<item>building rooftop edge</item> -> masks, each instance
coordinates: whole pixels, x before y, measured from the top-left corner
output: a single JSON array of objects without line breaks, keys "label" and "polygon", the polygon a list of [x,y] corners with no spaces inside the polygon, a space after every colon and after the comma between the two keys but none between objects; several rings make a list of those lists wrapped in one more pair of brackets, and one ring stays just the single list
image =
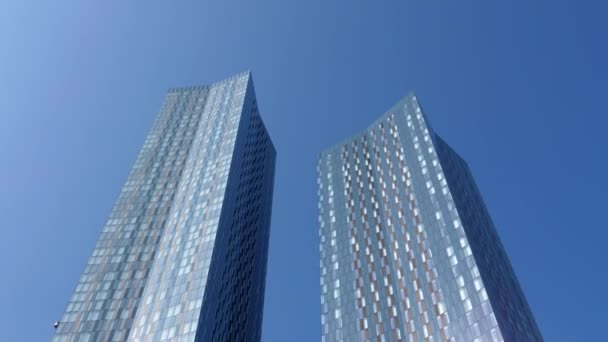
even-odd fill
[{"label": "building rooftop edge", "polygon": [[209,84],[196,85],[184,86],[173,87],[169,87],[167,91],[169,93],[174,92],[194,90],[206,89],[230,80],[241,77],[246,76],[249,78],[252,78],[252,73],[251,69],[249,69],[240,72],[226,78],[213,82]]},{"label": "building rooftop edge", "polygon": [[351,135],[337,143],[334,144],[322,150],[319,154],[319,158],[321,158],[326,154],[330,153],[340,147],[360,137],[368,132],[370,128],[374,126],[380,121],[381,121],[393,111],[396,107],[400,105],[404,102],[409,100],[416,99],[415,91],[410,91],[406,95],[402,97],[396,102],[387,110],[372,122],[363,129],[354,134]]}]

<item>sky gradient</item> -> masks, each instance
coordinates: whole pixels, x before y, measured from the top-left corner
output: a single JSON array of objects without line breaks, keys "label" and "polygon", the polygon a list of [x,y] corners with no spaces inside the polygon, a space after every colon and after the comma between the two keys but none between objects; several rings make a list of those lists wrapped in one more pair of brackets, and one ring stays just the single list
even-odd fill
[{"label": "sky gradient", "polygon": [[259,108],[278,152],[263,331],[263,341],[316,341],[320,339],[319,269],[315,163],[321,150],[363,130],[404,95],[414,90],[435,130],[468,162],[546,341],[597,341],[605,337],[608,278],[604,248],[608,233],[605,217],[608,164],[606,153],[606,86],[608,78],[607,5],[598,1],[391,1],[201,1],[174,2],[74,1],[5,1],[0,6],[0,212],[2,219],[0,245],[0,341],[48,341],[54,321],[60,318],[98,236],[169,87],[212,83],[247,69],[252,69]]}]

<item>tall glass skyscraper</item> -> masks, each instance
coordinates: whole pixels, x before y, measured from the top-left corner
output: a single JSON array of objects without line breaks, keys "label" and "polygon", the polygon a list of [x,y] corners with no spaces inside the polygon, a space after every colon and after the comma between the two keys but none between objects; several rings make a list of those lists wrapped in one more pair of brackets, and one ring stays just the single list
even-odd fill
[{"label": "tall glass skyscraper", "polygon": [[260,340],[276,152],[259,114],[251,76],[248,71],[212,85],[169,89],[162,107],[111,212],[65,311],[56,328],[52,341],[163,341]]},{"label": "tall glass skyscraper", "polygon": [[432,130],[413,94],[402,99],[365,131],[323,152],[319,159],[318,168],[321,275],[322,341],[542,341],[542,337],[517,280],[466,162],[457,154]]}]

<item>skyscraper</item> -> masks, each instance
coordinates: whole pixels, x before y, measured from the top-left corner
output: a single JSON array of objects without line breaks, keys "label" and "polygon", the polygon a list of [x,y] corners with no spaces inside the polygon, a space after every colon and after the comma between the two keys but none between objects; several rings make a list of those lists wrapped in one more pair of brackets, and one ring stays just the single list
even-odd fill
[{"label": "skyscraper", "polygon": [[447,145],[431,128],[413,94],[402,99],[365,131],[323,152],[319,159],[318,168],[321,275],[322,341],[542,341],[541,335],[466,162]]},{"label": "skyscraper", "polygon": [[65,311],[57,326],[52,341],[163,341],[260,340],[276,151],[259,114],[251,76],[248,71],[212,85],[169,89],[164,102],[111,212]]}]

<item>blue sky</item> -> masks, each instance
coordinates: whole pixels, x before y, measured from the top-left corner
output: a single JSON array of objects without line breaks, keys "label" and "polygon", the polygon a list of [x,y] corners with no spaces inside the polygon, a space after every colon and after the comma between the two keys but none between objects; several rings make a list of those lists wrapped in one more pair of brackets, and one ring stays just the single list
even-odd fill
[{"label": "blue sky", "polygon": [[605,249],[608,233],[605,216],[608,166],[606,155],[606,85],[608,80],[607,5],[600,1],[319,1],[155,1],[4,1],[0,6],[0,212],[2,219],[0,245],[0,341],[43,341],[51,337],[52,323],[60,317],[168,87],[210,83],[251,68],[261,111],[278,152],[263,341],[316,341],[320,336],[315,166],[319,151],[363,129],[401,97],[414,90],[434,127],[469,163],[546,341],[597,341],[605,337],[608,278]]}]

